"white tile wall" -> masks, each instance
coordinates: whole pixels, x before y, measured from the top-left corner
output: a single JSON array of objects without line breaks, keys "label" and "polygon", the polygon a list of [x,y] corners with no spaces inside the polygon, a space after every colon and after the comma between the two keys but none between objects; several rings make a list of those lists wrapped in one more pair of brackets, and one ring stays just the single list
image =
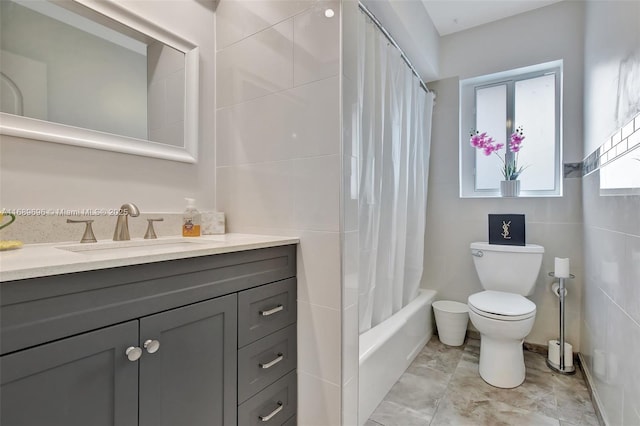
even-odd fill
[{"label": "white tile wall", "polygon": [[625,277],[622,285],[623,301],[622,306],[630,317],[637,323],[640,324],[640,236],[626,235],[626,247],[623,264],[625,271],[623,275]]},{"label": "white tile wall", "polygon": [[309,401],[306,403],[299,401],[298,416],[298,424],[306,426],[316,426],[341,425],[340,410],[335,408],[340,406],[341,400],[340,388],[332,383],[327,382],[303,371],[299,371],[298,376],[298,399],[302,398]]},{"label": "white tile wall", "polygon": [[[595,381],[595,389],[603,405],[604,414],[609,424],[637,425],[640,408],[640,368],[635,360],[640,352],[640,318],[639,311],[640,301],[640,235],[633,223],[623,220],[634,215],[638,221],[638,195],[614,196],[600,196],[599,170],[583,178],[585,211],[584,218],[584,239],[585,273],[587,277],[583,304],[582,339],[590,343],[582,350],[588,368]],[[610,208],[615,203],[615,211]],[[615,219],[622,218],[622,223]]]},{"label": "white tile wall", "polygon": [[359,250],[358,199],[359,184],[358,179],[358,135],[359,127],[357,123],[358,110],[357,83],[357,69],[358,47],[357,33],[359,13],[358,2],[353,0],[343,0],[341,4],[342,8],[342,36],[341,40],[342,54],[341,84],[342,92],[342,151],[341,209],[342,291],[342,414],[341,424],[345,426],[358,426],[358,409],[359,345],[358,278]]},{"label": "white tile wall", "polygon": [[293,20],[289,19],[245,39],[224,49],[218,51],[216,72],[217,76],[217,108],[224,107],[293,87]]},{"label": "white tile wall", "polygon": [[358,424],[358,379],[357,375],[344,385],[342,390],[343,394],[342,402],[343,406],[343,412],[342,425],[349,426]]},{"label": "white tile wall", "polygon": [[[337,75],[339,70],[340,51],[335,48],[339,45],[340,29],[339,11],[340,1],[320,1],[312,8],[294,18],[295,45],[294,50],[294,85],[299,85]],[[332,9],[337,15],[328,20],[324,15],[326,9]]]},{"label": "white tile wall", "polygon": [[298,366],[299,370],[324,380],[340,388],[341,382],[341,333],[336,331],[341,329],[341,312],[337,309],[331,309],[298,300]]},{"label": "white tile wall", "polygon": [[300,236],[306,243],[300,246],[301,255],[298,261],[298,300],[303,302],[310,303],[335,310],[341,310],[341,288],[325,284],[339,282],[341,278],[340,261],[340,254],[336,249],[340,244],[340,234],[331,232],[301,231]]},{"label": "white tile wall", "polygon": [[337,114],[325,114],[337,105],[340,93],[335,89],[337,85],[337,76],[313,83],[293,88],[218,110],[218,122],[216,138],[219,142],[217,153],[219,166],[236,165],[335,154],[339,153],[339,118]]},{"label": "white tile wall", "polygon": [[217,65],[217,208],[226,213],[228,227],[230,231],[300,236],[298,253],[298,423],[306,425],[339,425],[341,420],[342,376],[342,289],[340,217],[340,86],[338,69],[339,55],[339,2],[330,2],[337,14],[331,19],[324,18],[324,2],[270,0],[256,1],[220,0],[217,11],[218,40]]},{"label": "white tile wall", "polygon": [[289,18],[309,8],[314,0],[288,0],[274,1],[252,0],[225,0],[219,2],[216,9],[217,21],[216,41],[218,49],[223,49],[229,45]]},{"label": "white tile wall", "polygon": [[[585,367],[594,379],[595,389],[605,419],[609,425],[640,425],[640,365],[637,360],[640,349],[640,196],[637,190],[630,191],[625,195],[608,195],[600,190],[600,169],[583,177],[584,247],[584,259],[586,282],[583,307],[582,341],[586,343],[582,352],[585,359]],[[640,12],[640,4],[636,2],[586,2],[585,60],[585,158],[601,147],[600,165],[615,158],[624,147],[632,148],[635,141],[640,139],[640,116],[633,121],[635,133],[631,133],[630,117],[624,115],[621,94],[602,82],[618,78],[619,67],[632,51],[640,52],[640,27],[636,24]],[[601,22],[616,22],[615,26],[602,27]],[[621,147],[614,144],[622,139]],[[600,67],[604,63],[612,64],[607,67]],[[632,109],[626,113],[638,113]]]},{"label": "white tile wall", "polygon": [[220,193],[217,199],[218,210],[226,213],[229,232],[241,231],[245,226],[279,228],[288,228],[292,222],[294,201],[290,189],[290,176],[292,172],[292,161],[287,161],[223,167],[217,169],[218,186]]},{"label": "white tile wall", "polygon": [[340,182],[340,156],[334,155],[299,159],[295,160],[290,177],[292,185],[291,190],[294,198],[293,215],[293,224],[296,229],[304,229],[339,232]]}]

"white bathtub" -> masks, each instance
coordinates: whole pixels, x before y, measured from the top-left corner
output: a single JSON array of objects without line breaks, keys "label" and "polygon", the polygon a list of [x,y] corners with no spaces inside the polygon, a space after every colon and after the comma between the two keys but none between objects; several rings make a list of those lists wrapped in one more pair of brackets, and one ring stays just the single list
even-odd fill
[{"label": "white bathtub", "polygon": [[410,303],[388,319],[369,330],[359,336],[359,425],[364,424],[394,384],[404,372],[431,337],[433,332],[431,305],[436,294],[433,290],[421,290],[417,297]]}]

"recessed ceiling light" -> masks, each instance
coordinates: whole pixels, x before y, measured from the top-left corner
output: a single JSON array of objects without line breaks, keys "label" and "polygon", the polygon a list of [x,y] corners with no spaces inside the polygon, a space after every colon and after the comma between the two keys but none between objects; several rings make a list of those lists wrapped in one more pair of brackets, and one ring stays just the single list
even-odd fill
[{"label": "recessed ceiling light", "polygon": [[329,8],[324,11],[324,13],[325,17],[330,18],[332,18],[335,14],[334,10],[330,8]]}]

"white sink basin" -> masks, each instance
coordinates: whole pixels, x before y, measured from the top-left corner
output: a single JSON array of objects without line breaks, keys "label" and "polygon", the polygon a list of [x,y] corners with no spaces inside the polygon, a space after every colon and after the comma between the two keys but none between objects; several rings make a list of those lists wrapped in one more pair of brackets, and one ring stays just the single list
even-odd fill
[{"label": "white sink basin", "polygon": [[220,245],[220,243],[209,240],[201,240],[186,238],[172,238],[168,239],[157,239],[110,242],[89,243],[72,245],[61,246],[55,247],[59,249],[87,255],[114,255],[118,254],[123,255],[151,254],[181,251],[185,249],[190,250],[190,249]]}]

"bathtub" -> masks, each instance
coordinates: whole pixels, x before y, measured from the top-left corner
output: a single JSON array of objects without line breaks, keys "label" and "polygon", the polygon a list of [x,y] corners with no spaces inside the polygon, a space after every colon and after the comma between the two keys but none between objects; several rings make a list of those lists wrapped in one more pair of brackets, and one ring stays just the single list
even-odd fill
[{"label": "bathtub", "polygon": [[433,317],[431,311],[431,305],[436,294],[434,290],[425,290],[421,289],[415,299],[391,317],[359,336],[359,425],[364,424],[391,388],[408,367],[433,334]]}]

